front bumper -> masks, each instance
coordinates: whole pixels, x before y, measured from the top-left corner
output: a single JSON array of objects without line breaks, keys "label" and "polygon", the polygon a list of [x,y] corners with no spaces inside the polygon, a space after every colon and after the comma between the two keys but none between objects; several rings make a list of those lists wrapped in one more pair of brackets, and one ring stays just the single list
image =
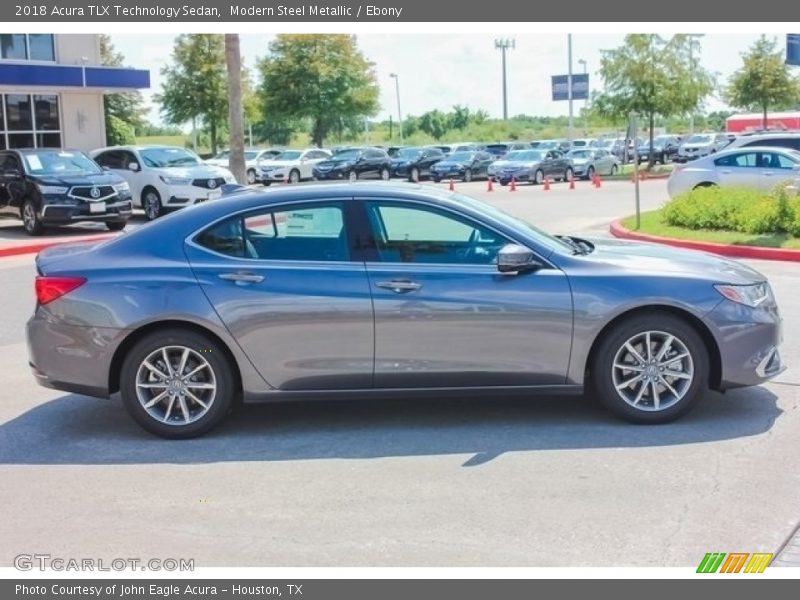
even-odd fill
[{"label": "front bumper", "polygon": [[221,190],[219,187],[211,189],[193,185],[182,185],[178,186],[168,186],[166,194],[161,194],[164,208],[169,209],[177,208],[211,200],[218,200],[221,196]]},{"label": "front bumper", "polygon": [[322,180],[337,179],[341,179],[345,178],[348,172],[347,170],[339,168],[334,169],[326,170],[321,170],[315,169],[313,172],[315,179]]},{"label": "front bumper", "polygon": [[261,182],[282,182],[289,179],[288,178],[291,168],[277,168],[275,169],[263,169],[257,173],[257,180]]},{"label": "front bumper", "polygon": [[720,388],[724,390],[740,387],[759,385],[773,378],[785,370],[779,350],[783,337],[782,318],[774,301],[769,301],[753,309],[724,299],[716,308],[706,315],[705,319],[715,333],[719,349],[721,372]]},{"label": "front bumper", "polygon": [[505,183],[509,183],[513,178],[515,182],[531,181],[533,177],[531,172],[527,170],[522,171],[508,172],[501,172],[496,175],[497,180],[502,184]]},{"label": "front bumper", "polygon": [[112,221],[126,221],[132,216],[132,204],[130,199],[113,202],[92,202],[58,203],[44,204],[41,213],[41,219],[43,223],[53,225],[84,221],[97,221],[101,222]]}]

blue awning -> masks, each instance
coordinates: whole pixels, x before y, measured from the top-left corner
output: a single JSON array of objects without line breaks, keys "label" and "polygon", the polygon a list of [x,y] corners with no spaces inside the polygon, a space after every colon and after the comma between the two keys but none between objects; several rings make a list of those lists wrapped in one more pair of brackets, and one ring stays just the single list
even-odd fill
[{"label": "blue awning", "polygon": [[67,87],[107,89],[148,89],[150,85],[150,71],[128,68],[101,67],[97,66],[51,65],[0,62],[0,85],[15,86]]}]

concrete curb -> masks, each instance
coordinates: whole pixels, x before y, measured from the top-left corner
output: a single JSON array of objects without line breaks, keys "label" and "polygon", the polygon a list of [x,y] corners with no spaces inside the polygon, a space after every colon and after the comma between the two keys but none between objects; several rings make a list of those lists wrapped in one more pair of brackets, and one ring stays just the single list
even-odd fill
[{"label": "concrete curb", "polygon": [[615,221],[609,226],[610,233],[616,238],[657,243],[678,247],[704,251],[731,257],[765,260],[774,260],[796,262],[800,262],[800,250],[763,247],[734,245],[670,238],[640,233],[629,230],[622,226],[620,221]]},{"label": "concrete curb", "polygon": [[0,248],[0,258],[14,256],[37,253],[46,248],[67,243],[83,242],[100,241],[114,237],[114,234],[100,234],[100,235],[70,239],[62,239],[31,244],[27,244]]}]

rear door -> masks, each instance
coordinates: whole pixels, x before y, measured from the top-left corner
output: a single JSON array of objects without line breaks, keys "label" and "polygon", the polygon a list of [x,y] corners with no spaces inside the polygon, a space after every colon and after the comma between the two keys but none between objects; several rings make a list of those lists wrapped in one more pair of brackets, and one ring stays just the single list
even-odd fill
[{"label": "rear door", "polygon": [[714,162],[715,169],[720,185],[729,186],[741,186],[760,187],[762,184],[762,178],[759,153],[745,150],[741,152],[731,154],[715,159]]},{"label": "rear door", "polygon": [[353,259],[349,222],[352,200],[300,202],[268,207],[225,219],[207,229],[186,245],[187,256],[203,290],[221,319],[255,367],[270,385],[282,390],[360,389],[372,386],[374,351],[374,331],[372,302],[364,261]]},{"label": "rear door", "polygon": [[796,176],[796,172],[792,170],[796,164],[786,156],[776,152],[761,152],[762,167],[761,172],[762,177],[761,188],[766,190],[770,190],[777,185]]}]

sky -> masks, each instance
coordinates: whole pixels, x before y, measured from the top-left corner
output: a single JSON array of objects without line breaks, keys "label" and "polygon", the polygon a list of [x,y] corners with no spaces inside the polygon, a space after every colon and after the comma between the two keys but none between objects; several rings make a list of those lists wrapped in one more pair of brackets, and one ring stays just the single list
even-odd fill
[{"label": "sky", "polygon": [[[495,49],[495,38],[514,38],[515,48],[507,51],[508,95],[508,116],[523,114],[542,116],[568,115],[568,103],[551,101],[550,75],[567,74],[568,64],[567,35],[501,32],[482,34],[363,34],[356,37],[359,48],[373,64],[381,90],[379,119],[397,118],[395,82],[390,73],[399,74],[402,115],[419,115],[431,109],[450,110],[454,104],[467,105],[471,110],[484,109],[493,117],[502,117],[501,52]],[[169,60],[175,36],[167,34],[112,34],[112,43],[125,56],[128,66],[150,69],[151,89],[143,93],[151,109],[150,116],[154,124],[162,121],[152,97],[162,86],[161,67]],[[697,62],[718,76],[722,83],[741,65],[741,55],[761,34],[749,34],[708,34],[699,41],[702,49]],[[601,50],[615,48],[623,43],[624,34],[584,34],[573,34],[573,73],[582,72],[581,58],[587,62],[591,89],[597,89],[601,82],[596,72],[599,66]],[[242,34],[240,38],[243,59],[254,75],[256,60],[267,53],[272,35]],[[706,101],[707,110],[725,109],[724,102],[716,96]],[[574,111],[577,116],[583,101],[575,101]],[[782,47],[786,36],[780,35],[779,40]]]}]

